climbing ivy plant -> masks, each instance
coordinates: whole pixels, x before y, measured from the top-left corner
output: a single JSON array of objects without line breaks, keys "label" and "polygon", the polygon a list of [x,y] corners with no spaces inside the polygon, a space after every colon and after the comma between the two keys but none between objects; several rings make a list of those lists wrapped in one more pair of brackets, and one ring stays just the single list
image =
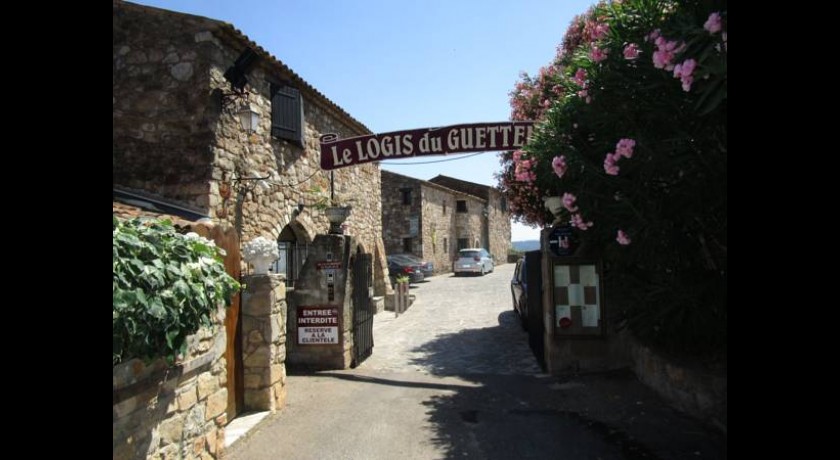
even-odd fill
[{"label": "climbing ivy plant", "polygon": [[213,316],[222,302],[228,307],[231,302],[231,298],[240,288],[239,283],[225,272],[222,260],[225,252],[212,242],[194,233],[179,234],[169,220],[143,221],[138,219],[123,220],[113,218],[113,365],[134,357],[149,360],[162,357],[172,364],[177,355],[185,353],[187,336],[196,333],[200,327],[211,325]]}]

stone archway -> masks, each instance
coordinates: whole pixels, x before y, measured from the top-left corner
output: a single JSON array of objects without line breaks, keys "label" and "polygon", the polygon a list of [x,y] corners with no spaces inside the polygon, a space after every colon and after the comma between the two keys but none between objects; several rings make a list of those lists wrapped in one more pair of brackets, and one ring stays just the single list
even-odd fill
[{"label": "stone archway", "polygon": [[299,219],[295,219],[282,227],[277,238],[277,242],[279,251],[279,258],[274,263],[271,268],[272,273],[282,273],[286,275],[286,284],[287,288],[292,289],[301,272],[304,263],[308,255],[310,245],[313,240],[304,224]]}]

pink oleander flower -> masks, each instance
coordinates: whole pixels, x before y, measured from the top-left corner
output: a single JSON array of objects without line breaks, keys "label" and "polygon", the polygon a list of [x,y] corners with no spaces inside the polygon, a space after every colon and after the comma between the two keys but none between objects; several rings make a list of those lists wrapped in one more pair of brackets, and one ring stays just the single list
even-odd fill
[{"label": "pink oleander flower", "polygon": [[640,51],[635,43],[630,43],[624,48],[623,53],[625,60],[632,60],[636,59],[639,55]]},{"label": "pink oleander flower", "polygon": [[564,193],[562,197],[562,201],[565,208],[570,212],[575,212],[579,209],[574,204],[576,200],[576,196],[570,193]]},{"label": "pink oleander flower", "polygon": [[619,229],[617,233],[617,237],[616,239],[619,244],[624,245],[628,245],[631,243],[631,239],[629,237],[624,231]]},{"label": "pink oleander flower", "polygon": [[621,156],[628,158],[632,158],[634,148],[636,144],[635,140],[627,138],[622,138],[624,139],[620,139],[616,145],[616,152],[614,156],[616,160]]},{"label": "pink oleander flower", "polygon": [[674,67],[674,78],[681,78],[682,87],[684,91],[689,92],[693,81],[693,73],[696,67],[696,61],[693,59],[688,59]]},{"label": "pink oleander flower", "polygon": [[661,69],[666,68],[670,63],[673,58],[673,53],[665,51],[660,51],[658,50],[653,53],[653,63],[656,68]]},{"label": "pink oleander flower", "polygon": [[681,63],[675,66],[674,71],[674,78],[680,78],[684,76],[691,76],[696,67],[696,60],[692,59],[687,59]]},{"label": "pink oleander flower", "polygon": [[552,167],[556,175],[561,179],[565,173],[567,169],[567,165],[565,161],[565,155],[555,156],[552,161]]},{"label": "pink oleander flower", "polygon": [[585,89],[578,91],[577,94],[580,98],[584,98],[588,97],[588,91]]},{"label": "pink oleander flower", "polygon": [[592,46],[590,53],[590,57],[593,61],[597,63],[602,61],[607,58],[607,51],[603,50],[596,46]]},{"label": "pink oleander flower", "polygon": [[720,31],[722,27],[720,14],[717,12],[712,12],[709,16],[703,27],[711,34],[714,34]]},{"label": "pink oleander flower", "polygon": [[658,36],[655,41],[658,50],[653,53],[653,63],[656,68],[664,69],[669,71],[674,69],[675,67],[672,61],[674,57],[685,49],[686,45],[683,43],[675,41],[667,41],[664,37]]},{"label": "pink oleander flower", "polygon": [[656,29],[654,30],[644,37],[645,42],[654,41],[658,38],[660,37],[660,29]]},{"label": "pink oleander flower", "polygon": [[536,163],[536,160],[533,159],[529,160],[522,160],[516,163],[514,174],[517,181],[524,182],[533,182],[536,178],[536,173],[533,171],[531,171],[532,166]]},{"label": "pink oleander flower", "polygon": [[620,155],[611,153],[607,153],[604,162],[604,168],[606,173],[610,175],[618,175],[620,168],[615,164],[620,157]]},{"label": "pink oleander flower", "polygon": [[570,224],[574,227],[578,228],[581,230],[586,230],[594,225],[592,221],[584,222],[582,217],[580,213],[576,213],[571,216]]},{"label": "pink oleander flower", "polygon": [[693,76],[688,75],[690,76],[681,77],[681,85],[682,89],[686,92],[690,92],[691,86],[693,82]]},{"label": "pink oleander flower", "polygon": [[606,35],[609,29],[609,23],[603,23],[592,20],[586,22],[584,34],[588,33],[590,42],[593,42],[602,38]]},{"label": "pink oleander flower", "polygon": [[672,52],[678,52],[682,49],[683,45],[680,45],[676,40],[668,41],[663,37],[659,37],[655,42],[658,48],[665,51]]},{"label": "pink oleander flower", "polygon": [[587,77],[587,73],[585,69],[581,68],[579,68],[576,72],[574,76],[572,78],[573,82],[582,87],[585,87],[585,81]]}]

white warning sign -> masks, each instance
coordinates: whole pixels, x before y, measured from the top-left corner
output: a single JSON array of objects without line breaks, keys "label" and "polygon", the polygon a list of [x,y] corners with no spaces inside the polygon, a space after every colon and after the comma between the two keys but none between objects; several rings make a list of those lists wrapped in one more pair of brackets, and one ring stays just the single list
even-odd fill
[{"label": "white warning sign", "polygon": [[298,344],[303,345],[314,345],[335,344],[339,344],[339,308],[331,306],[302,306],[298,308],[297,322],[298,330]]}]

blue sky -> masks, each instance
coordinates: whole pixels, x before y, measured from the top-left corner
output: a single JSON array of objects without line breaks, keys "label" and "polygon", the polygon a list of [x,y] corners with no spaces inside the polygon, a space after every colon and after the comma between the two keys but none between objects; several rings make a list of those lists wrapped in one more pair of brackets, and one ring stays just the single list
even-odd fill
[{"label": "blue sky", "polygon": [[[510,116],[509,94],[523,70],[532,75],[551,61],[566,29],[575,15],[582,14],[594,2],[587,0],[421,0],[410,1],[380,0],[142,0],[137,3],[228,21],[291,68],[308,82],[376,133],[466,123],[506,121]],[[495,151],[475,155],[438,156],[382,162],[383,169],[425,180],[440,174],[487,185],[496,185],[494,174],[501,168]],[[511,240],[539,239],[539,229],[514,224]],[[417,164],[440,160],[452,160],[428,164]]]}]

